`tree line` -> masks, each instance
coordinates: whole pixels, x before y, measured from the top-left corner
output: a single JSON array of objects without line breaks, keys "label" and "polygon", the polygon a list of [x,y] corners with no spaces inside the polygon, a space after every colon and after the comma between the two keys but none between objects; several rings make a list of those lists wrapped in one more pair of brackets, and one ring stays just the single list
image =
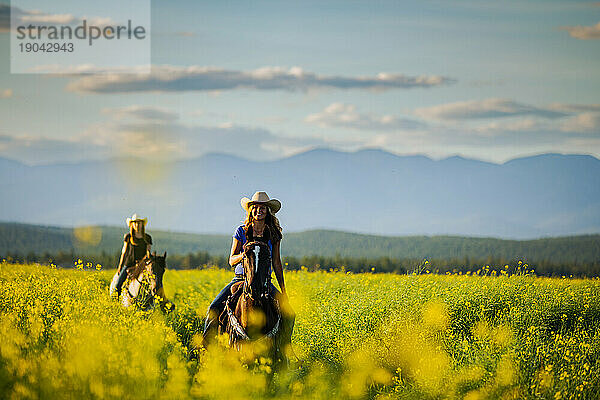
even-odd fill
[{"label": "tree line", "polygon": [[[336,256],[307,256],[299,257],[287,256],[282,259],[285,270],[332,271],[343,271],[355,273],[394,273],[398,274],[423,273],[448,274],[448,273],[490,275],[524,273],[534,274],[539,276],[592,277],[600,277],[600,261],[590,262],[564,262],[558,263],[546,260],[507,259],[500,257],[475,258],[467,257],[422,259],[412,258],[392,258],[388,257],[366,258]],[[59,251],[53,254],[46,252],[39,254],[32,252],[22,254],[9,252],[0,256],[0,260],[16,263],[31,263],[52,264],[65,268],[73,267],[80,259],[83,264],[93,267],[100,265],[103,269],[117,268],[120,253],[81,254],[72,249],[71,251]],[[227,256],[211,254],[203,251],[184,254],[168,254],[167,259],[168,268],[178,270],[212,268],[230,269]]]},{"label": "tree line", "polygon": [[[387,257],[394,260],[420,260],[424,258],[444,260],[464,260],[468,257],[483,263],[491,256],[509,261],[514,258],[552,265],[588,265],[600,261],[600,234],[546,238],[519,241],[491,238],[447,236],[405,236],[399,237],[367,235],[336,231],[314,230],[303,232],[285,232],[282,244],[282,256],[302,257],[316,254],[332,259],[340,258],[337,254],[354,259],[378,260]],[[63,228],[0,222],[0,255],[11,253],[26,255],[30,253],[57,255],[58,251],[89,255],[111,254],[121,248],[125,229],[112,227]],[[195,254],[200,251],[225,257],[231,245],[231,236],[169,232],[152,230],[154,249],[180,255]]]}]

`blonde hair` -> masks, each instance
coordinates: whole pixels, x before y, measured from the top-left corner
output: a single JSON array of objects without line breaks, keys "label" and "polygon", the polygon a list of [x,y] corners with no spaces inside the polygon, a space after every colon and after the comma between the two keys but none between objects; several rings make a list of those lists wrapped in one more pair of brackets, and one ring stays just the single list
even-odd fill
[{"label": "blonde hair", "polygon": [[[135,234],[134,221],[133,221],[129,223],[130,231],[130,239],[131,244],[136,244],[135,241],[139,239],[135,239]],[[141,240],[146,241],[145,229],[145,225],[142,221],[140,230],[141,234]]]},{"label": "blonde hair", "polygon": [[[279,220],[271,212],[270,208],[267,205],[267,215],[265,219],[265,225],[269,228],[272,242],[280,241],[283,237],[282,233],[282,229],[280,225]],[[256,204],[256,203],[248,206],[247,210],[247,214],[246,218],[244,222],[244,228],[246,233],[248,232],[248,228],[251,226],[254,221],[252,214],[252,209]]]}]

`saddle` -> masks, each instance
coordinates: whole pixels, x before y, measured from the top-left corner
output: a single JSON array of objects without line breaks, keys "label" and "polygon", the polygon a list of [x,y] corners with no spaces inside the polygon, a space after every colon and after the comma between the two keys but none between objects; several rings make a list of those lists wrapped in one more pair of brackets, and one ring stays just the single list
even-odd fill
[{"label": "saddle", "polygon": [[244,281],[239,281],[231,286],[230,290],[231,294],[229,295],[234,295],[238,292],[237,291],[242,289],[243,287]]},{"label": "saddle", "polygon": [[[225,333],[221,328],[226,327],[226,332],[230,337],[230,344],[234,343],[234,338],[245,340],[251,340],[241,326],[236,318],[234,314],[238,302],[243,292],[244,280],[233,284],[230,290],[231,293],[225,302],[225,306],[218,319],[219,323],[219,334]],[[279,332],[281,315],[279,304],[275,297],[269,294],[268,296],[271,312],[278,316],[277,322],[271,331],[266,334],[267,337],[274,337]]]},{"label": "saddle", "polygon": [[230,294],[225,302],[225,305],[223,310],[219,316],[219,325],[220,327],[225,325],[229,317],[229,313],[228,310],[235,310],[238,301],[243,291],[244,281],[240,281],[232,285],[230,289]]}]

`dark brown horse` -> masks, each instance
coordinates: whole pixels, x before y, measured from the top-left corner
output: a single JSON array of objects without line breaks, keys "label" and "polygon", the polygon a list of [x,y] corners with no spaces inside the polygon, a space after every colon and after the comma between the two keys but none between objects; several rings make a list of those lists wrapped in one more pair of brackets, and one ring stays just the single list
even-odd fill
[{"label": "dark brown horse", "polygon": [[268,245],[259,241],[248,242],[244,247],[243,263],[245,275],[245,280],[234,285],[231,289],[232,293],[226,302],[224,310],[219,318],[219,333],[228,332],[230,344],[238,348],[246,342],[252,342],[262,339],[266,339],[271,351],[277,351],[279,346],[278,340],[281,324],[281,316],[278,301],[272,296],[270,276],[271,256]]}]

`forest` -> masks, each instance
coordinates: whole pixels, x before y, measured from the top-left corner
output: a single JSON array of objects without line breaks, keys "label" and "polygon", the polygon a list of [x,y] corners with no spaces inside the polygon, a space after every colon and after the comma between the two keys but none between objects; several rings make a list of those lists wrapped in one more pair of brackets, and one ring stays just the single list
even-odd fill
[{"label": "forest", "polygon": [[[600,277],[600,235],[586,235],[529,240],[525,241],[451,236],[422,236],[388,237],[333,231],[317,230],[285,234],[282,244],[282,260],[287,270],[343,270],[348,272],[405,273],[468,273],[491,274],[495,271],[516,272],[529,271],[541,276]],[[32,262],[70,267],[79,260],[108,268],[116,268],[124,229],[112,227],[60,228],[8,223],[0,223],[0,258],[12,262]],[[228,268],[228,254],[231,238],[227,235],[212,235],[157,231],[152,231],[154,249],[160,253],[167,251],[169,268],[175,269]]]}]

